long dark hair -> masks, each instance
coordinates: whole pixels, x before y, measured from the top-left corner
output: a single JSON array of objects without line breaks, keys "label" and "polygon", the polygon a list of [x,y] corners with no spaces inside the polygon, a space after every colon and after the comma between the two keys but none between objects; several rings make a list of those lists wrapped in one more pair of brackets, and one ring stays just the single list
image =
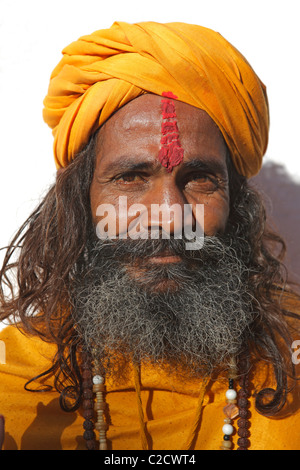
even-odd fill
[{"label": "long dark hair", "polygon": [[[55,389],[60,393],[61,406],[65,411],[75,410],[80,404],[82,389],[82,380],[79,354],[81,346],[72,317],[72,304],[70,300],[70,287],[76,278],[83,272],[86,247],[92,225],[89,193],[95,165],[95,135],[87,146],[64,171],[60,172],[55,183],[37,208],[24,223],[8,247],[0,274],[1,284],[1,303],[0,320],[11,319],[25,332],[57,345],[57,351],[50,368],[28,382],[24,388],[35,391],[40,389],[32,388],[34,380],[53,376]],[[279,235],[268,229],[266,221],[266,213],[261,196],[251,187],[246,179],[238,174],[228,157],[228,169],[230,180],[230,212],[227,229],[230,234],[244,240],[247,253],[243,253],[251,273],[249,281],[254,297],[259,305],[259,314],[253,326],[253,341],[247,345],[248,354],[241,359],[249,366],[253,361],[261,359],[272,365],[277,385],[275,390],[263,389],[256,395],[256,406],[259,412],[265,415],[272,415],[278,412],[285,403],[288,390],[288,377],[295,379],[295,372],[291,357],[292,340],[288,320],[299,321],[299,316],[282,306],[281,301],[288,291],[286,271],[282,262],[285,252],[285,244]]]}]

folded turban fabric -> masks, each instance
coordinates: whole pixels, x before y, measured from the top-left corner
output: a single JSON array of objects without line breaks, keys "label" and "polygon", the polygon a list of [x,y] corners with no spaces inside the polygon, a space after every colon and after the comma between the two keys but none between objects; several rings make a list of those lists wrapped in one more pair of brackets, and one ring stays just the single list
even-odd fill
[{"label": "folded turban fabric", "polygon": [[242,54],[219,34],[207,28],[178,22],[163,24],[152,22],[144,22],[133,24],[122,22],[115,22],[109,29],[99,30],[72,43],[63,50],[63,57],[52,73],[48,93],[44,101],[43,118],[53,130],[54,140],[54,155],[57,168],[67,166],[88,142],[91,135],[117,110],[131,100],[144,93],[151,93],[162,96],[163,92],[172,92],[181,101],[206,111],[218,126],[224,137],[238,172],[248,177],[255,175],[261,167],[262,159],[267,147],[269,126],[269,113],[266,89]]}]

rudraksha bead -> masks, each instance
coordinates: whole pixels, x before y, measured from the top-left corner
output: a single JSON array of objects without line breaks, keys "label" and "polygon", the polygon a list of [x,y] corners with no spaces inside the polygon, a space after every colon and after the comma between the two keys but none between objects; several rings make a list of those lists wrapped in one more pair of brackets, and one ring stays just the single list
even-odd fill
[{"label": "rudraksha bead", "polygon": [[239,398],[237,402],[239,408],[246,409],[248,408],[249,404],[248,400],[247,399],[247,398],[242,397],[244,398]]},{"label": "rudraksha bead", "polygon": [[83,394],[82,394],[84,399],[93,399],[93,397],[94,395],[92,390],[90,389],[85,389],[84,391],[83,389]]},{"label": "rudraksha bead", "polygon": [[94,415],[94,410],[92,409],[88,409],[83,411],[83,416],[86,420],[88,419],[92,419]]},{"label": "rudraksha bead", "polygon": [[250,418],[250,413],[248,409],[250,405],[248,398],[250,396],[248,390],[249,384],[249,380],[247,376],[243,375],[239,382],[241,387],[238,393],[238,398],[237,402],[239,409],[239,414],[240,418],[237,422],[238,428],[237,435],[238,433],[239,438],[237,442],[238,446],[238,450],[247,450],[250,445],[250,440],[248,439],[250,435],[249,429],[250,427],[249,416]]},{"label": "rudraksha bead", "polygon": [[84,429],[87,430],[92,430],[94,429],[94,425],[93,422],[92,422],[89,420],[85,420],[83,424]]},{"label": "rudraksha bead", "polygon": [[244,419],[247,419],[249,417],[249,413],[247,409],[240,409],[239,412],[239,416]]},{"label": "rudraksha bead", "polygon": [[248,429],[250,427],[250,423],[248,419],[240,418],[237,422],[237,426],[240,428],[244,428]]},{"label": "rudraksha bead", "polygon": [[93,384],[92,381],[86,380],[84,380],[82,384],[82,388],[85,390],[86,389],[91,389],[93,388]]},{"label": "rudraksha bead", "polygon": [[94,424],[92,421],[94,414],[93,392],[92,390],[93,384],[92,379],[91,362],[89,354],[83,352],[82,357],[82,376],[83,380],[82,385],[82,394],[83,402],[82,400],[83,416],[85,419],[83,426],[84,430],[83,437],[86,443],[86,448],[89,450],[95,450],[97,447],[94,431]]},{"label": "rudraksha bead", "polygon": [[248,438],[239,438],[237,442],[238,446],[242,448],[248,448],[250,446],[250,442]]},{"label": "rudraksha bead", "polygon": [[87,440],[86,443],[87,450],[95,450],[97,449],[97,445],[95,439],[91,439],[93,440]]},{"label": "rudraksha bead", "polygon": [[248,438],[250,435],[250,433],[247,428],[240,428],[239,427],[238,432],[239,437],[246,438]]},{"label": "rudraksha bead", "polygon": [[84,380],[88,380],[92,379],[92,373],[89,369],[85,369],[84,371],[83,369],[82,376]]},{"label": "rudraksha bead", "polygon": [[93,401],[93,400],[88,399],[90,400],[83,400],[82,405],[82,407],[84,410],[93,409],[94,406]]},{"label": "rudraksha bead", "polygon": [[88,441],[94,439],[95,437],[95,435],[93,431],[91,430],[85,430],[84,434],[83,435],[84,439]]},{"label": "rudraksha bead", "polygon": [[239,392],[239,394],[238,394],[240,398],[249,398],[250,394],[249,393],[246,389],[240,389]]}]

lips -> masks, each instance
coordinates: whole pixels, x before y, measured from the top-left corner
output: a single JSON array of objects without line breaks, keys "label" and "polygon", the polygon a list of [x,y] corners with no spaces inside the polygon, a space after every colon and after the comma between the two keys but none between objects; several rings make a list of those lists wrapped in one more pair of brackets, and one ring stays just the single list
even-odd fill
[{"label": "lips", "polygon": [[172,254],[171,252],[163,252],[158,255],[150,257],[149,259],[151,263],[176,263],[182,261],[182,260],[181,256]]}]

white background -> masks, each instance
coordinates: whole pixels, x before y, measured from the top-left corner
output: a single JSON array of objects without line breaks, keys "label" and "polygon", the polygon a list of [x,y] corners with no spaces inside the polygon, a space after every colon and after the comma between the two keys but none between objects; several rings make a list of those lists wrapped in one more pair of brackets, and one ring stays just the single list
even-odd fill
[{"label": "white background", "polygon": [[291,177],[300,182],[300,157],[299,144],[300,122],[299,116],[300,108],[299,0],[205,0],[139,0],[58,0],[0,0],[0,104],[1,160],[0,186],[1,214],[0,247],[5,246],[17,228],[29,214],[54,179],[55,169],[52,154],[52,132],[42,120],[42,103],[47,91],[51,71],[61,58],[61,50],[71,42],[98,29],[110,27],[115,20],[132,22],[153,20],[161,22],[180,21],[199,24],[217,30],[244,54],[267,87],[270,104],[271,118],[270,142],[265,160],[283,163]]}]

